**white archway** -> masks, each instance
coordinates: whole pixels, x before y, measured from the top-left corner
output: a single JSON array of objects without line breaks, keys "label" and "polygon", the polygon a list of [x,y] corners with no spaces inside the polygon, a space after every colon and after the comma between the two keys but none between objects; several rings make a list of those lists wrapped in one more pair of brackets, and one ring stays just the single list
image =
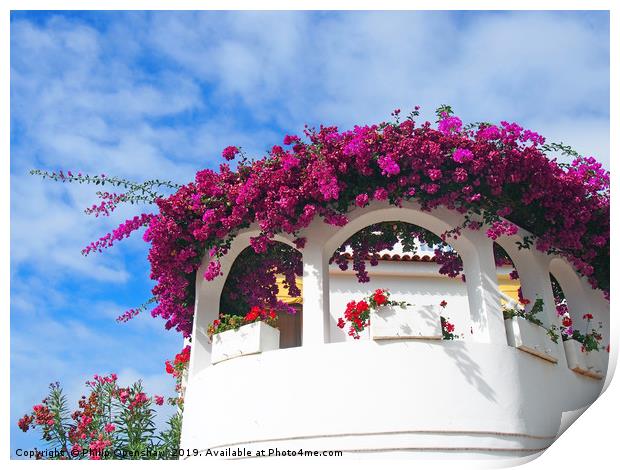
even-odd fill
[{"label": "white archway", "polygon": [[[261,235],[259,228],[255,225],[241,231],[233,240],[227,253],[218,259],[221,265],[221,275],[208,282],[203,276],[212,258],[206,253],[200,267],[197,272],[196,279],[195,308],[192,338],[192,347],[193,351],[190,358],[189,373],[193,375],[198,373],[210,364],[211,358],[211,344],[207,335],[208,325],[218,318],[221,295],[226,281],[234,262],[244,249],[250,246],[250,238]],[[275,241],[283,243],[297,249],[291,238],[284,235],[278,234],[273,237]]]},{"label": "white archway", "polygon": [[[403,202],[401,208],[386,203],[375,201],[365,208],[356,208],[347,214],[349,221],[343,228],[326,224],[317,218],[302,234],[308,239],[303,251],[304,267],[304,306],[308,306],[306,312],[316,312],[314,316],[306,315],[304,325],[304,344],[319,344],[331,342],[329,336],[331,316],[329,310],[329,286],[328,263],[332,253],[354,234],[370,225],[387,221],[398,221],[417,225],[434,233],[440,234],[462,224],[464,219],[460,213],[443,208],[435,209],[431,211],[423,211],[418,203],[407,201]],[[498,296],[492,293],[498,292],[492,243],[482,232],[465,230],[458,238],[450,239],[450,243],[462,258],[464,267],[470,311],[472,339],[479,342],[506,344],[506,335]]]}]

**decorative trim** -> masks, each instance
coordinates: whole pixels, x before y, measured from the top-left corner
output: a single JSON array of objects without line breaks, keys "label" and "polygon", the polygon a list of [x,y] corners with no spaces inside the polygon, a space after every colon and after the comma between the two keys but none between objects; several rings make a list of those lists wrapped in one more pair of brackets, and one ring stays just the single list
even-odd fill
[{"label": "decorative trim", "polygon": [[[405,434],[458,434],[469,435],[492,436],[515,437],[521,437],[533,439],[546,440],[554,439],[558,436],[540,436],[522,433],[508,433],[492,431],[470,431],[448,430],[411,430],[407,431],[392,431],[348,433],[310,435],[272,438],[246,441],[241,441],[213,446],[200,451],[203,452],[209,449],[215,449],[239,446],[242,445],[294,440],[314,439],[340,437],[354,437]],[[467,448],[435,448],[438,450],[468,450],[527,451],[541,451],[547,447],[539,449],[523,449]],[[361,449],[359,450],[351,450],[351,452],[364,452],[365,450]],[[419,449],[436,449],[424,447]],[[415,450],[416,448],[410,448]]]}]

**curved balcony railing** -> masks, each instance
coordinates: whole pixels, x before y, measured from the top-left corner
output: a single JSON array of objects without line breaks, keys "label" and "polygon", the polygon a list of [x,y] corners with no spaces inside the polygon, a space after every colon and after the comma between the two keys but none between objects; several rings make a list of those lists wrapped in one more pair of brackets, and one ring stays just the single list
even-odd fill
[{"label": "curved balcony railing", "polygon": [[[330,449],[351,452],[446,452],[474,456],[518,456],[538,452],[553,443],[565,413],[591,404],[601,392],[604,381],[571,370],[560,340],[553,362],[516,345],[503,320],[492,243],[482,232],[467,231],[451,243],[463,260],[472,334],[461,341],[384,340],[380,341],[332,342],[329,334],[335,320],[329,309],[329,259],[336,248],[362,228],[378,222],[398,220],[418,225],[438,234],[462,223],[461,215],[444,209],[424,212],[414,203],[406,203],[400,208],[378,203],[349,212],[349,224],[338,229],[316,220],[302,235],[308,240],[303,252],[303,327],[301,347],[240,357],[211,366],[211,344],[206,335],[207,325],[218,317],[219,298],[231,264],[258,231],[252,227],[239,234],[221,263],[224,276],[209,282],[202,277],[207,258],[197,276],[193,345],[186,396],[182,447],[202,449],[230,449],[238,445],[247,449],[286,448]],[[557,279],[565,292],[570,312],[591,312],[603,326],[603,335],[609,336],[609,303],[578,276],[566,260],[530,249],[518,250],[515,242],[528,235],[523,229],[516,235],[496,240],[509,255],[519,273],[524,296],[531,299],[542,298],[545,306],[541,320],[546,328],[559,327],[549,273]],[[574,317],[575,328],[583,328],[581,314]],[[292,245],[291,240],[279,235],[276,240]],[[606,371],[607,354],[603,355],[602,376]]]}]

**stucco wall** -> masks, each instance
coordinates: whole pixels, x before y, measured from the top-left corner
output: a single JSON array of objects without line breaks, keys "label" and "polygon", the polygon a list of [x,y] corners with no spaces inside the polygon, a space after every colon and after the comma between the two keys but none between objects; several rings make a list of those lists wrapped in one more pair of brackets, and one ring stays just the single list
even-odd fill
[{"label": "stucco wall", "polygon": [[346,329],[340,330],[336,324],[339,317],[342,317],[347,303],[351,300],[360,300],[371,292],[379,288],[386,288],[390,290],[392,299],[398,301],[407,301],[415,306],[430,305],[438,306],[443,299],[448,302],[444,316],[449,317],[451,322],[455,324],[455,333],[464,335],[465,340],[471,338],[469,307],[466,286],[460,279],[452,279],[438,273],[438,267],[436,263],[383,261],[376,267],[369,267],[370,283],[358,283],[356,278],[350,271],[344,272],[330,269],[330,314],[332,318],[330,325],[330,342],[335,342],[355,340],[346,334]]}]

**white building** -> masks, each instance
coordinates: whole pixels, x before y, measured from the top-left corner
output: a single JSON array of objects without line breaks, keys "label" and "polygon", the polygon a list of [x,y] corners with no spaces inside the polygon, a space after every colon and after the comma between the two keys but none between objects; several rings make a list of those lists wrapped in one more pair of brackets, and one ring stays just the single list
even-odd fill
[{"label": "white building", "polygon": [[[529,339],[523,330],[521,335],[503,321],[501,301],[513,295],[517,284],[506,280],[508,268],[496,269],[491,242],[482,232],[467,231],[451,244],[462,257],[467,283],[440,275],[436,264],[423,259],[411,261],[385,259],[376,267],[369,267],[371,283],[358,284],[352,274],[327,265],[334,250],[356,232],[374,223],[396,220],[416,224],[438,234],[463,222],[460,215],[443,209],[423,213],[414,202],[399,208],[376,202],[365,208],[351,211],[348,224],[340,229],[316,220],[302,235],[308,239],[303,255],[303,319],[285,327],[288,346],[297,345],[294,330],[299,327],[300,345],[239,357],[211,364],[211,344],[206,335],[206,326],[218,316],[219,297],[232,262],[259,231],[253,227],[238,235],[222,262],[223,276],[207,283],[202,275],[209,260],[205,259],[198,275],[191,362],[188,376],[181,447],[204,451],[263,450],[343,451],[345,456],[427,458],[487,458],[512,459],[535,455],[553,443],[560,428],[575,411],[591,404],[600,394],[606,380],[572,370],[576,357],[566,355],[562,341],[537,355],[527,352]],[[407,300],[417,308],[436,308],[443,299],[449,303],[444,312],[462,337],[454,341],[402,338],[376,340],[368,334],[356,341],[335,325],[349,299],[357,300],[377,288],[389,288],[394,300]],[[562,259],[533,250],[518,250],[514,242],[528,234],[522,230],[517,236],[496,240],[514,260],[525,298],[543,298],[545,306],[541,319],[546,327],[558,326],[549,274],[553,274],[563,288],[575,326],[583,331],[582,313],[591,312],[603,325],[603,336],[609,339],[609,304],[599,291],[595,291]],[[608,353],[602,353],[602,376],[606,373]],[[291,240],[279,235],[278,240],[292,245]]]}]

